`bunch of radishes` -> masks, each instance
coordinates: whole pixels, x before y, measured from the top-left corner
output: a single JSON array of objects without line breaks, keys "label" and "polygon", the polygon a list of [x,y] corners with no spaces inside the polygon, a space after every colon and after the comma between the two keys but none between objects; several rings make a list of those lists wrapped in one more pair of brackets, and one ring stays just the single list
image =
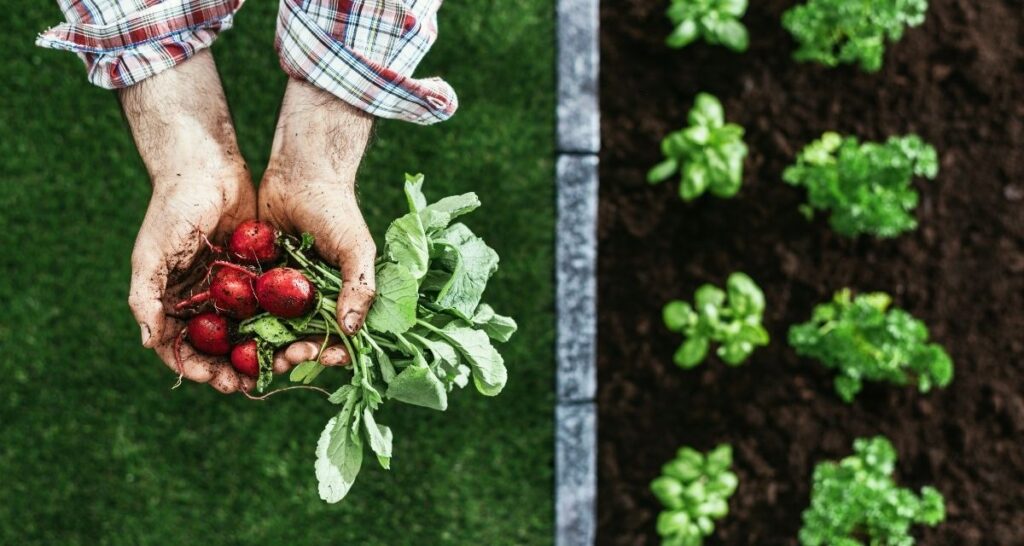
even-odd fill
[{"label": "bunch of radishes", "polygon": [[472,384],[482,395],[495,396],[502,391],[508,378],[504,360],[494,344],[508,341],[518,327],[513,319],[499,314],[482,299],[488,282],[498,266],[498,254],[458,219],[481,206],[475,193],[449,196],[429,204],[422,190],[423,176],[408,176],[404,185],[409,211],[389,224],[375,269],[377,293],[362,329],[347,335],[336,321],[336,301],[342,290],[342,273],[313,253],[313,236],[305,233],[298,237],[275,232],[271,226],[256,221],[244,223],[234,232],[226,249],[213,248],[222,259],[212,262],[209,289],[182,302],[178,308],[213,307],[191,318],[179,343],[186,339],[199,351],[214,355],[228,355],[237,371],[257,378],[256,389],[263,392],[273,380],[273,351],[302,338],[316,338],[339,340],[350,358],[340,373],[322,374],[327,367],[316,359],[299,364],[289,373],[290,380],[307,386],[325,376],[348,380],[330,392],[328,401],[338,406],[337,415],[328,422],[317,445],[315,466],[321,498],[336,503],[348,493],[362,464],[364,448],[368,448],[384,468],[390,468],[393,437],[391,428],[378,422],[374,415],[386,400],[445,411],[450,393]]},{"label": "bunch of radishes", "polygon": [[175,309],[180,310],[211,304],[212,310],[199,313],[187,321],[184,336],[195,349],[203,353],[217,356],[230,355],[231,364],[239,372],[255,378],[259,376],[260,367],[256,338],[238,338],[236,320],[243,320],[253,317],[262,309],[277,317],[288,319],[300,317],[310,312],[315,304],[316,290],[312,283],[298,270],[284,266],[273,267],[262,272],[258,268],[280,262],[282,252],[277,242],[278,235],[270,224],[250,219],[240,224],[232,234],[226,249],[213,249],[228,258],[212,262],[209,288],[179,303]]}]

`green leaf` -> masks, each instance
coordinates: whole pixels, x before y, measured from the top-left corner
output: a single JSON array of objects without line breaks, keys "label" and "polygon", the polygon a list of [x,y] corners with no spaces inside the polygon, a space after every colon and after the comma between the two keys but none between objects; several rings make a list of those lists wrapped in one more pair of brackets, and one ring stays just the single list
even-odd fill
[{"label": "green leaf", "polygon": [[647,181],[652,184],[657,184],[667,179],[677,172],[679,167],[678,162],[674,159],[669,158],[658,164],[649,171],[647,177]]},{"label": "green leaf", "polygon": [[739,52],[746,51],[749,45],[749,38],[747,30],[744,25],[735,19],[727,19],[720,21],[714,30],[715,38],[718,42],[732,50]]},{"label": "green leaf", "polygon": [[356,388],[352,384],[347,384],[342,386],[329,396],[328,401],[333,404],[341,404],[346,403],[353,394]]},{"label": "green leaf", "polygon": [[480,238],[476,236],[464,224],[454,224],[439,234],[434,240],[435,244],[443,245],[443,251],[440,262],[452,275],[435,299],[435,303],[442,308],[456,311],[462,317],[471,317],[478,305],[489,279],[498,267],[498,254]]},{"label": "green leaf", "polygon": [[345,497],[356,479],[362,463],[362,444],[358,435],[353,435],[350,427],[354,408],[349,404],[340,414],[329,421],[323,431],[317,443],[315,468],[320,498],[329,503],[336,503]]},{"label": "green leaf", "polygon": [[670,47],[675,48],[681,48],[686,46],[696,40],[699,35],[699,31],[698,26],[695,21],[691,19],[687,19],[678,24],[666,40],[666,44]]},{"label": "green leaf", "polygon": [[666,326],[670,331],[679,332],[683,332],[695,325],[697,321],[697,315],[689,303],[679,300],[671,300],[663,309],[663,320]]},{"label": "green leaf", "polygon": [[729,306],[740,316],[752,315],[760,315],[765,307],[764,293],[747,274],[736,272],[729,276],[726,287],[728,296]]},{"label": "green leaf", "polygon": [[670,476],[660,476],[651,483],[651,490],[663,505],[671,510],[677,510],[683,507],[681,496],[683,491],[683,484],[677,479]]},{"label": "green leaf", "polygon": [[407,367],[403,370],[389,383],[386,395],[390,399],[435,410],[443,411],[447,410],[447,395],[445,387],[428,367],[416,365]]},{"label": "green leaf", "polygon": [[481,204],[475,192],[446,197],[424,208],[420,213],[426,231],[431,233],[447,228],[451,221],[478,208]]},{"label": "green leaf", "polygon": [[417,280],[421,278],[427,273],[429,254],[429,243],[418,213],[409,213],[392,222],[385,235],[385,243],[386,253],[389,259],[406,268]]},{"label": "green leaf", "polygon": [[479,392],[487,396],[494,396],[500,393],[507,381],[507,372],[502,356],[491,344],[487,334],[469,327],[452,322],[445,326],[441,331],[441,335],[451,343],[466,359],[470,366],[475,386]]},{"label": "green leaf", "polygon": [[267,313],[250,318],[240,324],[238,332],[242,334],[252,334],[275,347],[279,347],[299,339],[286,325],[284,321]]},{"label": "green leaf", "polygon": [[663,536],[667,536],[679,534],[686,534],[690,533],[690,516],[684,511],[670,511],[662,512],[657,519],[656,528],[659,535]]},{"label": "green leaf", "polygon": [[701,363],[704,359],[709,349],[709,342],[708,338],[701,336],[696,336],[688,339],[679,347],[674,356],[674,362],[679,366],[685,369],[693,368]]},{"label": "green leaf", "polygon": [[295,382],[310,383],[312,379],[318,376],[323,367],[317,361],[304,361],[297,365],[290,373],[289,377],[290,381]]},{"label": "green leaf", "polygon": [[713,95],[706,93],[699,93],[695,99],[694,105],[688,115],[688,121],[691,125],[715,128],[720,127],[724,124],[724,110],[720,101]]},{"label": "green leaf", "polygon": [[731,341],[718,348],[717,353],[727,364],[735,366],[740,364],[750,356],[754,348],[751,343],[744,341]]},{"label": "green leaf", "polygon": [[692,162],[685,165],[683,169],[683,173],[679,191],[681,198],[685,201],[691,201],[702,195],[707,188],[709,183],[707,169],[705,165],[696,162]]},{"label": "green leaf", "polygon": [[385,469],[390,469],[390,460],[392,456],[392,450],[393,436],[390,428],[376,423],[373,413],[369,408],[364,408],[362,422],[371,451],[376,455],[381,466]]},{"label": "green leaf", "polygon": [[418,212],[427,206],[426,199],[422,191],[422,187],[424,180],[424,175],[420,174],[414,175],[406,174],[404,189],[410,212]]},{"label": "green leaf", "polygon": [[379,264],[376,272],[377,296],[368,314],[366,323],[369,328],[375,331],[398,334],[406,331],[416,323],[416,310],[418,299],[418,286],[416,280],[408,269],[400,265],[391,263]]},{"label": "green leaf", "polygon": [[706,455],[706,467],[708,472],[712,474],[717,474],[731,467],[733,463],[732,447],[728,444],[720,444]]},{"label": "green leaf", "polygon": [[386,351],[375,345],[372,348],[375,360],[381,372],[382,379],[387,385],[397,376],[392,362]]},{"label": "green leaf", "polygon": [[517,330],[518,326],[514,319],[495,313],[489,305],[485,304],[480,304],[473,316],[471,322],[476,326],[481,329],[492,339],[499,342],[507,342]]},{"label": "green leaf", "polygon": [[730,15],[736,18],[741,18],[746,12],[748,5],[748,0],[718,0],[718,8],[722,13]]},{"label": "green leaf", "polygon": [[458,355],[455,349],[446,341],[440,341],[421,336],[413,332],[409,332],[407,336],[418,343],[423,347],[429,350],[436,361],[444,362],[453,368],[458,366],[459,362]]},{"label": "green leaf", "polygon": [[273,355],[274,349],[273,345],[260,338],[256,338],[257,350],[257,356],[259,367],[259,371],[256,386],[257,392],[263,392],[271,385],[273,378]]}]

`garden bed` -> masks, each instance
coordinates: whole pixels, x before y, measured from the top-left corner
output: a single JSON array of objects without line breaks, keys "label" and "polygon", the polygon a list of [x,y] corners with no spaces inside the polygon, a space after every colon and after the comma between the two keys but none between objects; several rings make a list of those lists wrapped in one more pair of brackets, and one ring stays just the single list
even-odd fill
[{"label": "garden bed", "polygon": [[[670,31],[663,0],[604,3],[602,17],[602,137],[599,248],[599,544],[657,544],[654,521],[660,508],[648,485],[681,444],[707,449],[721,442],[733,443],[740,486],[709,544],[794,545],[808,499],[814,463],[848,455],[854,438],[877,434],[889,436],[900,455],[896,479],[911,488],[933,483],[947,498],[948,519],[937,527],[914,530],[923,545],[1024,544],[1024,453],[1020,448],[1024,422],[1024,181],[1021,176],[1022,115],[1019,84],[1024,78],[1019,6],[1007,0],[986,2],[984,10],[968,0],[932,1],[925,23],[888,48],[883,70],[871,75],[850,67],[834,69],[791,61],[794,44],[778,20],[791,1],[752,2],[744,20],[752,41],[745,55],[699,43],[682,50],[667,49],[663,39]],[[809,223],[797,210],[806,193],[781,182],[781,173],[803,146],[830,129],[876,141],[895,134],[917,133],[939,150],[941,168],[936,182],[920,181],[919,229],[892,240],[848,239],[836,235],[822,218]],[[923,320],[955,361],[955,378],[948,388],[923,395],[911,389],[870,383],[849,406],[833,392],[832,373],[816,362],[798,358],[785,341],[789,325],[809,319],[812,307],[847,285],[857,291],[882,290],[892,293],[896,304]],[[673,365],[671,356],[682,339],[664,328],[659,311],[672,298],[690,299],[695,288],[706,281],[721,285],[731,271],[747,271],[765,291],[771,346],[758,349],[745,367],[727,368],[716,357],[691,372]],[[678,198],[675,184],[647,185],[645,172],[660,160],[659,139],[685,125],[686,114],[699,90],[722,98],[727,120],[744,125],[749,149],[742,192],[730,201],[707,196],[687,205]]]}]

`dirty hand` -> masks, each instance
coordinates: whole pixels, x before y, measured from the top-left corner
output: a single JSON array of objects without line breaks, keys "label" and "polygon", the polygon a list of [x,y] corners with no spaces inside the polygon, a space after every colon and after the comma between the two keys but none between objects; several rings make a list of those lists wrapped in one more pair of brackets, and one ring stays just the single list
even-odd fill
[{"label": "dirty hand", "polygon": [[[259,189],[259,218],[289,233],[310,232],[315,238],[315,250],[327,261],[338,267],[342,273],[343,290],[337,303],[337,320],[345,334],[354,334],[362,326],[375,294],[374,264],[376,248],[358,205],[355,188],[355,178],[372,126],[372,117],[327,93],[299,80],[291,79],[287,85],[269,164]],[[316,359],[319,346],[315,341],[303,341],[292,345],[275,359],[276,372],[303,361]],[[326,364],[343,364],[349,359],[341,347],[331,347],[319,359]]]},{"label": "dirty hand", "polygon": [[[183,322],[168,314],[172,305],[202,279],[202,268],[196,266],[208,249],[205,237],[216,240],[230,233],[237,224],[256,215],[255,193],[249,173],[237,147],[235,134],[212,55],[205,49],[189,61],[119,92],[120,99],[138,149],[150,175],[153,191],[146,215],[136,240],[132,258],[132,274],[129,304],[140,326],[143,345],[154,350],[173,371],[179,371],[173,347],[184,326]],[[237,373],[224,358],[198,354],[186,344],[181,344],[181,372],[186,379],[209,384],[223,393],[252,389],[254,381]]]}]

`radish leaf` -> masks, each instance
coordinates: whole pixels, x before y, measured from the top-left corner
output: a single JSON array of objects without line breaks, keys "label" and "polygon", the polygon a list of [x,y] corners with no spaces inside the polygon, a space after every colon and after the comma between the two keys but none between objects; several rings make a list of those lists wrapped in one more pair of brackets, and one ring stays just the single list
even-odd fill
[{"label": "radish leaf", "polygon": [[329,420],[317,443],[315,469],[318,480],[319,497],[329,503],[336,503],[346,496],[354,482],[361,468],[363,451],[360,436],[351,432],[351,425],[355,408],[354,391],[341,413]]},{"label": "radish leaf", "polygon": [[386,394],[388,398],[411,404],[441,411],[445,411],[447,407],[447,395],[445,387],[432,371],[426,365],[414,365],[406,368],[395,377],[388,386]]},{"label": "radish leaf", "polygon": [[391,223],[385,235],[385,251],[389,259],[404,266],[413,276],[417,280],[421,279],[427,272],[429,254],[428,241],[419,215],[415,213],[408,213]]},{"label": "radish leaf", "polygon": [[434,239],[435,243],[443,248],[439,263],[452,274],[450,278],[436,297],[435,301],[441,308],[456,310],[461,317],[470,317],[478,305],[491,275],[496,271],[499,259],[497,253],[480,238],[475,235],[462,223],[449,226]]},{"label": "radish leaf", "polygon": [[376,299],[367,316],[366,324],[373,330],[395,334],[405,332],[416,323],[416,309],[418,298],[418,286],[415,278],[405,266],[392,263],[384,263],[378,267],[376,272],[377,292]]}]

